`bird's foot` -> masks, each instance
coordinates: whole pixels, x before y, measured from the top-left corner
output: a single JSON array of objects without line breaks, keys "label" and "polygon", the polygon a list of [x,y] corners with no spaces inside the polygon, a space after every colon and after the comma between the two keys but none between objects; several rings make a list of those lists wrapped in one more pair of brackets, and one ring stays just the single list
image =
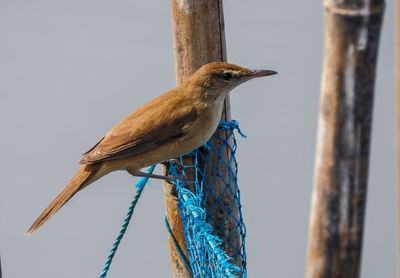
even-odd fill
[{"label": "bird's foot", "polygon": [[177,198],[178,196],[177,182],[179,181],[181,183],[185,184],[187,180],[187,178],[184,173],[184,167],[180,162],[180,161],[176,159],[173,159],[160,163],[165,166],[166,166],[167,170],[174,169],[175,175],[171,176],[170,174],[171,179],[170,184],[171,182],[171,187],[170,194],[175,197]]},{"label": "bird's foot", "polygon": [[165,161],[161,163],[163,165],[167,167],[168,169],[168,170],[172,168],[176,169],[176,170],[178,174],[182,174],[183,170],[184,170],[184,166],[176,159],[170,159],[172,160]]},{"label": "bird's foot", "polygon": [[172,181],[176,181],[181,180],[179,181],[184,182],[186,181],[186,177],[184,171],[185,168],[184,167],[180,162],[180,161],[176,159],[172,159],[162,163],[167,169],[170,174],[172,169],[173,171],[173,175]]},{"label": "bird's foot", "polygon": [[173,182],[177,181],[179,177],[170,175],[164,176],[165,175],[152,174],[141,172],[133,171],[128,169],[127,172],[134,176],[141,177],[159,179],[164,180],[169,182]]}]

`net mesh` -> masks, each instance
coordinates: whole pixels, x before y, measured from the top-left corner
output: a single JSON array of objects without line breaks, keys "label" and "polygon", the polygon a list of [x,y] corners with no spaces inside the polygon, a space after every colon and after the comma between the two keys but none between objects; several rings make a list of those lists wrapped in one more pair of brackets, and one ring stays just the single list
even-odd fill
[{"label": "net mesh", "polygon": [[241,131],[236,121],[227,122],[221,121],[217,130],[213,137],[201,148],[180,159],[179,168],[177,164],[170,166],[169,173],[180,177],[175,183],[178,199],[178,205],[184,229],[191,270],[193,277],[246,277],[246,262],[245,241],[246,231],[242,216],[240,200],[240,192],[237,182],[237,162],[235,156],[237,146],[234,131],[238,131],[241,136],[245,137]]},{"label": "net mesh", "polygon": [[[166,219],[166,225],[180,255],[192,274],[196,278],[205,277],[209,278],[230,277],[246,277],[246,263],[245,240],[246,232],[241,210],[240,193],[237,182],[237,162],[235,156],[237,146],[234,131],[238,131],[241,136],[246,137],[240,130],[237,121],[226,122],[221,121],[217,130],[212,139],[207,142],[203,147],[186,156],[180,158],[180,163],[170,165],[169,174],[179,176],[175,184],[178,200],[178,207],[183,224],[189,261],[185,256],[178,245]],[[100,276],[102,278],[106,277],[114,256],[129,224],[136,205],[149,178],[142,178],[137,185],[138,190],[133,199],[119,233],[108,256]],[[152,175],[155,165],[149,168],[148,173]]]}]

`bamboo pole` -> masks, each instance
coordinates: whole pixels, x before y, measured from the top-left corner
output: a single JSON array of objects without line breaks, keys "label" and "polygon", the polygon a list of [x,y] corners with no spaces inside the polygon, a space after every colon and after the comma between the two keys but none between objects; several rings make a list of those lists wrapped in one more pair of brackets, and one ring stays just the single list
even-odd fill
[{"label": "bamboo pole", "polygon": [[[226,52],[224,26],[222,4],[222,0],[171,0],[176,75],[177,85],[181,84],[199,68],[205,64],[214,61],[226,61]],[[171,192],[171,185],[165,182],[165,192],[167,219],[174,235],[180,247],[187,256],[186,244],[183,232],[183,228],[177,207],[177,201]],[[171,264],[173,277],[190,277],[190,274],[176,250],[171,237],[169,241],[170,247]],[[225,233],[232,236],[231,243],[238,249],[240,249],[240,237],[238,233],[233,236],[235,223],[227,221],[223,227]],[[214,211],[215,225],[221,225],[226,215],[226,211],[222,210]],[[230,121],[230,114],[229,95],[226,99],[222,119],[226,121]],[[215,196],[219,196],[225,186],[226,185],[216,180],[213,187]],[[224,194],[222,202],[232,203],[233,196],[229,194]],[[219,169],[224,177],[228,175],[228,169]],[[234,250],[230,248],[226,248],[227,255],[233,255]],[[194,164],[190,157],[186,157],[185,163]],[[241,266],[240,255],[235,261],[236,265]],[[226,151],[222,157],[229,162],[228,154]],[[233,210],[232,214],[238,214],[237,204]],[[218,163],[212,163],[214,167],[218,168]],[[218,136],[227,137],[223,133]],[[210,201],[206,206],[211,206]]]},{"label": "bamboo pole", "polygon": [[360,271],[361,253],[367,184],[375,71],[380,30],[384,8],[384,0],[325,0],[325,23],[325,54],[323,70],[315,171],[310,222],[306,278],[327,278],[331,277],[352,278],[359,277]]}]

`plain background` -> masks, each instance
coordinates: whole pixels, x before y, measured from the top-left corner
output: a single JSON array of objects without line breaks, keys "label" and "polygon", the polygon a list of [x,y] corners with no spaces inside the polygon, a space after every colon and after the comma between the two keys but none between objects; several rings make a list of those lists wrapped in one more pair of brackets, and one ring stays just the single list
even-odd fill
[{"label": "plain background", "polygon": [[[32,238],[25,237],[24,232],[39,214],[61,190],[78,168],[79,157],[110,129],[132,111],[175,85],[175,74],[169,1],[39,0],[0,0],[0,117],[1,131],[0,244],[4,278],[39,277],[98,277],[133,195],[135,179],[122,172],[112,173],[78,194]],[[250,277],[302,277],[304,272],[313,170],[323,48],[323,10],[321,1],[224,1],[228,61],[247,67],[278,70],[279,75],[250,82],[234,90],[231,95],[233,118],[239,121],[248,139],[238,139],[239,179],[247,231],[248,272]],[[396,219],[394,33],[394,1],[388,1],[380,45],[373,124],[373,132],[362,268],[362,278],[396,277]],[[170,277],[169,255],[166,229],[164,225],[164,205],[162,183],[153,180],[140,201],[131,224],[111,267],[108,277]]]}]

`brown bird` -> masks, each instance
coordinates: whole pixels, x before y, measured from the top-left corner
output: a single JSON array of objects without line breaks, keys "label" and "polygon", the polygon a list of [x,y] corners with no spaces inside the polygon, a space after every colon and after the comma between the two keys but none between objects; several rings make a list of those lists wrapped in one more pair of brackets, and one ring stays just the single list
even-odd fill
[{"label": "brown bird", "polygon": [[217,128],[221,115],[226,94],[240,84],[253,78],[276,74],[273,70],[252,70],[224,62],[214,62],[205,65],[196,72],[182,85],[159,96],[132,113],[103,137],[97,144],[84,154],[79,163],[83,165],[63,190],[43,212],[26,232],[28,236],[33,234],[77,192],[108,173],[118,170],[125,170],[135,176],[145,176],[153,178],[170,179],[160,175],[142,173],[140,170],[145,167],[166,161],[186,154],[200,147],[210,138]]}]

